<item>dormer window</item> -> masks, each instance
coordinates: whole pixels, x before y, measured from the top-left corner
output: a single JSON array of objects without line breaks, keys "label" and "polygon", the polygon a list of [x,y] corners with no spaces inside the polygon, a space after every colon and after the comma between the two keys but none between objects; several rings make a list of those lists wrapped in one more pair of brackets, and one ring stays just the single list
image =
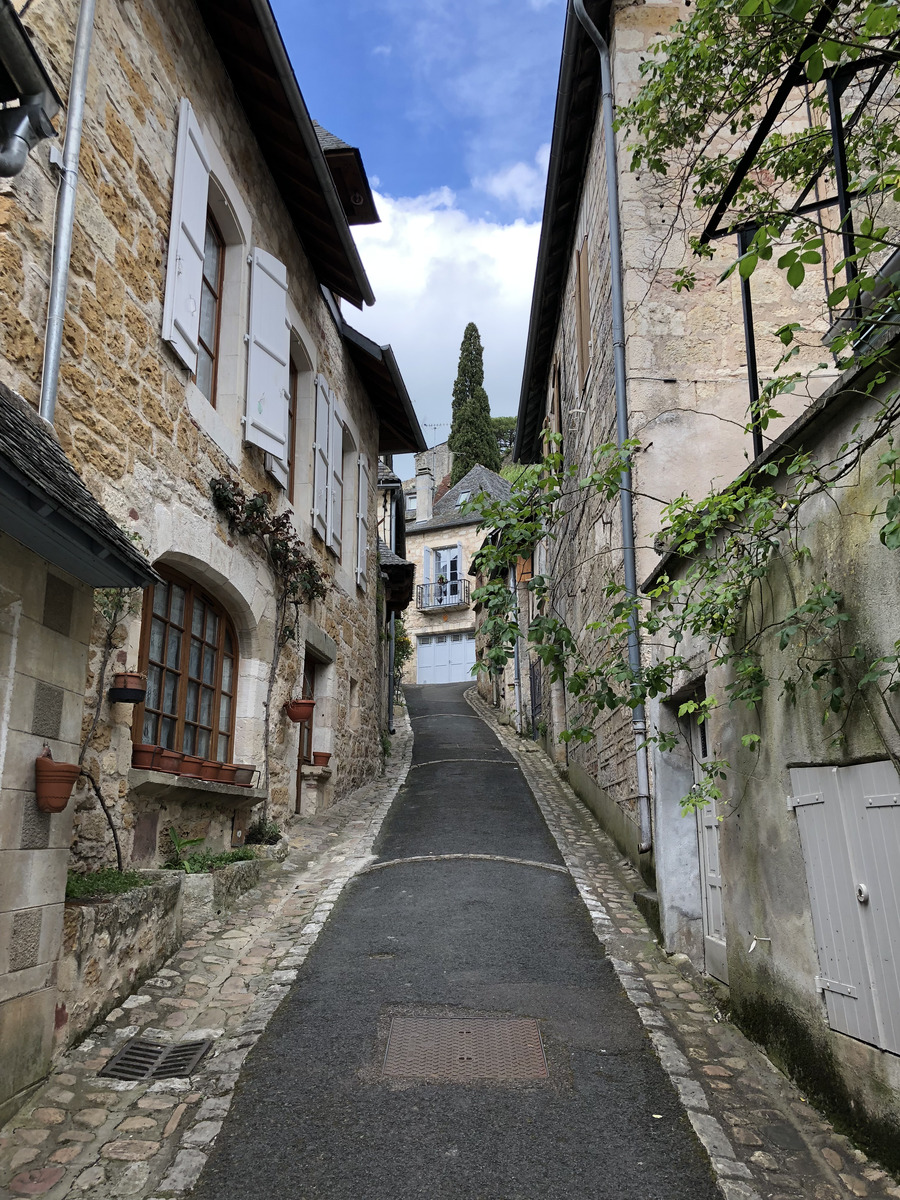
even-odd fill
[{"label": "dormer window", "polygon": [[460,510],[463,506],[470,499],[471,493],[470,491],[464,491],[459,494],[457,501],[457,510]]}]

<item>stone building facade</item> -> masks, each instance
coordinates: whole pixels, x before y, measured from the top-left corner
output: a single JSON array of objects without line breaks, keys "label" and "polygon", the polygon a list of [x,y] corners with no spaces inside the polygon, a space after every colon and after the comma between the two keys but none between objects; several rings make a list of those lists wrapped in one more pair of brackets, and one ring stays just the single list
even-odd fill
[{"label": "stone building facade", "polygon": [[[752,454],[747,423],[748,395],[738,277],[719,285],[720,264],[699,263],[696,289],[676,294],[672,287],[675,267],[681,263],[684,232],[676,219],[671,193],[643,170],[632,174],[623,131],[616,145],[624,293],[628,435],[640,442],[633,467],[635,576],[645,578],[657,560],[654,542],[661,506],[683,492],[697,497],[732,478]],[[617,440],[605,143],[600,100],[600,58],[570,6],[567,16],[550,167],[517,428],[516,459],[525,463],[540,458],[546,430],[559,434],[566,464],[579,463],[586,474],[594,448]],[[531,662],[536,677],[529,719],[545,728],[548,749],[568,770],[571,781],[653,882],[652,856],[639,852],[637,736],[627,711],[602,714],[592,743],[560,745],[558,732],[581,721],[579,703]],[[561,502],[565,515],[553,538],[536,549],[535,573],[551,578],[553,613],[568,623],[589,661],[593,636],[584,626],[604,610],[606,582],[624,576],[623,535],[619,505],[577,488]],[[683,10],[672,0],[642,6],[589,4],[594,23],[609,36],[616,104],[632,99],[640,82],[639,66],[648,46],[671,26]],[[814,279],[795,293],[772,267],[753,278],[757,326],[773,330],[803,314],[805,300],[819,301]],[[798,393],[785,399],[785,416],[768,427],[772,438],[803,410],[807,397]],[[822,322],[809,320],[808,342],[797,361],[813,367],[822,356],[815,339]],[[778,354],[762,337],[759,348],[761,377],[772,371]],[[824,389],[836,373],[825,369],[815,378],[814,389]]]},{"label": "stone building facade", "polygon": [[[380,769],[385,662],[382,647],[386,616],[376,549],[378,455],[422,450],[424,441],[392,353],[355,333],[342,308],[374,301],[349,225],[375,211],[355,212],[355,195],[370,195],[358,155],[311,122],[266,0],[219,6],[166,0],[100,0],[94,17],[55,422],[59,444],[93,496],[142,551],[145,570],[91,604],[90,585],[75,587],[60,739],[66,758],[82,756],[110,811],[126,865],[152,866],[170,853],[169,828],[217,849],[240,843],[252,811],[283,822],[344,796]],[[3,382],[32,406],[39,404],[58,175],[46,140],[33,149],[21,173],[0,186],[0,368]],[[324,584],[324,596],[279,610],[280,583],[258,536],[242,533],[215,507],[212,480],[270,497],[270,514],[284,514]],[[68,815],[53,819],[52,903],[62,906],[66,865],[88,870],[114,862],[111,831],[90,785],[80,782]],[[27,12],[27,30],[57,92],[67,99],[79,4],[65,0]],[[22,620],[39,620],[46,601],[13,548],[3,588],[21,576],[28,597]],[[108,697],[113,673],[128,669],[146,675],[145,701],[122,703]],[[165,769],[159,752],[134,766],[136,750],[150,746],[190,756],[207,780]],[[31,700],[13,690],[14,711],[0,713],[2,732],[32,728]],[[303,695],[315,697],[313,720],[294,724],[282,712],[285,700]],[[252,785],[210,778],[219,762],[251,766]],[[10,929],[0,920],[0,973],[11,952]],[[39,654],[54,656],[52,623]]]}]

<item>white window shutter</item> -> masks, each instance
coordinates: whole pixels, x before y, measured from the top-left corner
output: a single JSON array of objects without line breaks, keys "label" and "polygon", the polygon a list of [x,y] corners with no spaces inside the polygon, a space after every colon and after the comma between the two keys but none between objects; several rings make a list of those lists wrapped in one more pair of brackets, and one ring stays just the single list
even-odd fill
[{"label": "white window shutter", "polygon": [[463,576],[463,555],[461,542],[456,543],[456,556],[457,578],[461,579]]},{"label": "white window shutter", "polygon": [[426,585],[431,582],[432,572],[432,550],[426,545],[423,550],[423,581]]},{"label": "white window shutter", "polygon": [[340,557],[342,542],[343,470],[343,424],[337,409],[337,405],[333,403],[331,417],[329,450],[330,458],[330,484],[328,500],[328,512],[326,545]]},{"label": "white window shutter", "polygon": [[287,463],[267,453],[265,457],[265,468],[283,490],[287,490],[289,479],[289,469]]},{"label": "white window shutter", "polygon": [[288,424],[290,331],[287,318],[287,270],[284,264],[258,247],[253,248],[252,261],[245,436],[246,441],[259,446],[274,457],[286,462]]},{"label": "white window shutter", "polygon": [[313,504],[312,517],[313,530],[325,540],[327,532],[328,499],[329,493],[329,444],[332,398],[324,378],[318,376],[316,382],[316,419],[314,453]]},{"label": "white window shutter", "polygon": [[366,460],[360,454],[358,474],[357,553],[356,581],[358,586],[365,590],[367,585],[368,531],[369,525],[368,511],[369,499],[369,469]]},{"label": "white window shutter", "polygon": [[188,100],[183,98],[180,104],[172,207],[163,316],[163,336],[181,360],[192,372],[196,372],[203,265],[209,184],[209,160],[199,124]]}]

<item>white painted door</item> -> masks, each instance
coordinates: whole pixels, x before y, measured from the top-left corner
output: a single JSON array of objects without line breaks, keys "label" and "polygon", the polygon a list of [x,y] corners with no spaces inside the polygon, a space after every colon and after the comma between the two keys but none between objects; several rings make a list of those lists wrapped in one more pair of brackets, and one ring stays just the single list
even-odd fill
[{"label": "white painted door", "polygon": [[[719,847],[720,823],[715,800],[696,812],[700,869],[701,899],[706,973],[724,983],[728,983],[727,955],[723,895],[725,884],[722,876]],[[706,727],[692,718],[692,746],[696,776],[700,776],[700,765],[707,756]]]},{"label": "white painted door", "polygon": [[429,635],[419,636],[417,640],[417,683],[424,684],[463,682],[472,679],[471,670],[475,663],[475,632]]}]

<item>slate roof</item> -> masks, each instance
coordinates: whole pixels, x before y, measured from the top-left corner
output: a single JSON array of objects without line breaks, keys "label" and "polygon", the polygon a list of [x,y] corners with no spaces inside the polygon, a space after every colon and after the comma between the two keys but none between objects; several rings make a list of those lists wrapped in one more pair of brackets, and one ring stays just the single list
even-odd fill
[{"label": "slate roof", "polygon": [[58,442],[55,432],[23,398],[0,382],[0,529],[45,559],[92,586],[128,587],[145,586],[159,578],[149,563],[88,490]]},{"label": "slate roof", "polygon": [[379,537],[377,542],[378,556],[379,564],[383,566],[400,567],[413,567],[414,565],[393,552],[387,544]]},{"label": "slate roof", "polygon": [[323,151],[338,149],[352,149],[349,144],[327,130],[313,119],[312,123],[316,133],[320,146]]},{"label": "slate roof", "polygon": [[483,492],[493,499],[506,499],[511,493],[511,484],[499,475],[477,463],[457,484],[452,487],[434,504],[432,518],[424,521],[417,521],[407,527],[407,535],[426,530],[476,524],[482,519],[476,510],[463,514],[458,509],[460,495],[464,492],[470,492],[472,498]]},{"label": "slate roof", "polygon": [[379,458],[378,463],[378,485],[381,487],[397,487],[402,486],[399,476]]}]

